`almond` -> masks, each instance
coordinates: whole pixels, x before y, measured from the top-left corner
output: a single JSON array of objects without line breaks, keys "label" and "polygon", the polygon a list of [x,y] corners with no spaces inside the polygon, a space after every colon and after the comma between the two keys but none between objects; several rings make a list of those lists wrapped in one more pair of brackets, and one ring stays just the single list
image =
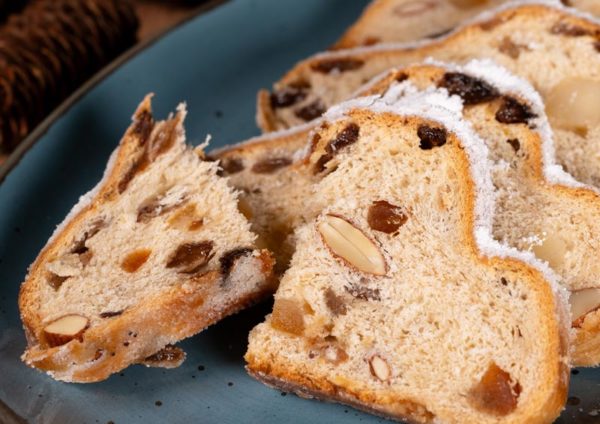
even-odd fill
[{"label": "almond", "polygon": [[318,230],[322,237],[324,242],[329,248],[334,255],[339,257],[352,266],[363,272],[378,275],[385,275],[387,268],[385,260],[379,249],[375,245],[362,231],[346,220],[340,217],[334,215],[328,214],[318,226]]},{"label": "almond", "polygon": [[571,309],[573,326],[576,327],[580,327],[586,315],[591,312],[594,311],[600,307],[600,288],[589,288],[572,292],[570,295],[569,301]]},{"label": "almond", "polygon": [[83,333],[87,328],[89,324],[88,318],[77,314],[71,314],[60,317],[49,324],[44,328],[45,339],[50,347],[53,347],[63,345],[76,338],[80,338]]},{"label": "almond", "polygon": [[384,382],[390,379],[391,374],[389,366],[385,360],[380,356],[376,354],[372,356],[369,360],[369,365],[371,374],[379,380]]},{"label": "almond", "polygon": [[550,90],[546,97],[546,110],[551,122],[558,127],[578,132],[586,131],[591,127],[596,126],[600,124],[600,82],[589,79],[578,77],[563,80]]}]

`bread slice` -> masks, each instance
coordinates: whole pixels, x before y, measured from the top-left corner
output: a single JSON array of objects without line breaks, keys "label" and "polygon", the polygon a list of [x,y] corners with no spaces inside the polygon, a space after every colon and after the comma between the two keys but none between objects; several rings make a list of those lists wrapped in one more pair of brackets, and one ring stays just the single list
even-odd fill
[{"label": "bread slice", "polygon": [[[463,67],[441,64],[415,65],[385,74],[360,91],[362,95],[383,94],[400,81],[404,81],[421,90],[425,90],[442,87],[462,96],[465,104],[463,114],[487,144],[494,167],[493,176],[498,198],[498,209],[494,220],[493,233],[496,238],[518,249],[532,251],[551,266],[562,278],[563,285],[572,293],[575,335],[573,362],[578,365],[598,365],[600,360],[600,270],[595,255],[600,246],[600,198],[596,191],[577,183],[555,164],[552,137],[540,96],[525,82],[489,62],[474,61]],[[252,170],[254,157],[268,157],[274,145],[298,149],[298,153],[288,153],[288,157],[302,157],[302,140],[311,141],[306,127],[280,138],[274,132],[260,142],[239,145],[220,153],[229,160],[244,161],[248,167],[230,179],[235,186],[246,191],[246,201],[253,205],[255,216],[272,216],[278,226],[294,227],[315,217],[324,204],[318,204],[311,188],[316,181],[314,171],[300,159],[274,176],[253,174]],[[512,99],[531,115],[521,122],[499,122],[496,117],[508,98]],[[260,234],[268,232],[269,220],[255,227]],[[311,198],[310,209],[302,204],[302,198]],[[294,247],[286,245],[285,259]]]},{"label": "bread slice", "polygon": [[[427,38],[435,38],[446,34],[464,21],[473,17],[484,10],[506,3],[506,0],[373,0],[358,19],[344,34],[332,48],[337,49],[343,49],[382,43],[392,43],[412,41]],[[563,0],[563,4],[600,16],[600,3],[596,0]]]},{"label": "bread slice", "polygon": [[146,97],[135,113],[133,121],[110,160],[104,178],[95,188],[83,197],[56,231],[30,268],[20,293],[19,306],[29,346],[22,358],[28,365],[46,371],[55,379],[71,382],[92,382],[101,380],[131,364],[143,362],[149,365],[175,366],[183,359],[182,353],[169,345],[199,332],[207,326],[263,297],[274,290],[271,279],[272,258],[267,251],[258,249],[250,225],[238,210],[236,195],[224,179],[217,176],[217,164],[204,160],[201,148],[194,150],[186,145],[183,122],[186,112],[183,105],[166,121],[154,122],[151,111],[150,97]]},{"label": "bread slice", "polygon": [[[351,97],[362,84],[389,68],[420,61],[429,56],[442,60],[464,63],[472,58],[491,58],[515,73],[529,80],[547,102],[550,119],[556,134],[556,150],[558,162],[579,181],[600,187],[600,104],[600,26],[597,21],[583,17],[564,7],[543,3],[508,7],[494,15],[488,15],[442,39],[416,46],[377,46],[319,54],[300,63],[275,85],[275,90],[270,96],[265,90],[259,93],[258,123],[264,131],[286,128],[316,117],[330,106]],[[288,92],[295,92],[295,102],[278,102],[277,98]]]},{"label": "bread slice", "polygon": [[553,282],[551,271],[536,269],[534,256],[509,250],[491,241],[489,232],[494,205],[485,145],[459,117],[441,107],[457,101],[435,92],[433,102],[406,97],[400,100],[371,98],[346,104],[331,112],[310,158],[310,166],[322,170],[324,151],[345,139],[344,148],[334,149],[313,196],[327,205],[316,219],[297,230],[297,250],[275,296],[273,312],[251,332],[246,357],[250,374],[267,384],[305,396],[345,403],[387,417],[425,423],[549,423],[559,414],[565,400],[569,374],[567,363],[568,322],[564,292]]}]

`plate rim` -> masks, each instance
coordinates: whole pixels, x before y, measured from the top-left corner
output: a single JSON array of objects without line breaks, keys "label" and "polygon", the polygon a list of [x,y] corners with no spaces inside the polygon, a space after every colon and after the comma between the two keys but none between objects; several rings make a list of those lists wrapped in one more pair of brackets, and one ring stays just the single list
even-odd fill
[{"label": "plate rim", "polygon": [[[64,115],[80,100],[90,91],[121,67],[135,57],[172,32],[194,19],[211,11],[232,0],[205,0],[203,3],[193,9],[190,14],[174,25],[161,31],[143,42],[139,42],[122,53],[98,71],[75,90],[45,117],[18,145],[14,151],[10,153],[4,162],[0,166],[0,187],[5,180],[9,173],[17,166],[27,153],[50,129]],[[0,417],[2,417],[2,407],[0,403]]]}]

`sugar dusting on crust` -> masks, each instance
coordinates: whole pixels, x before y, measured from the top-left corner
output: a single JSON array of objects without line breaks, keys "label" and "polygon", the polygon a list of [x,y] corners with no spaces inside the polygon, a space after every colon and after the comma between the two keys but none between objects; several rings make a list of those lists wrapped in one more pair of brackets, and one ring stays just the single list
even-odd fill
[{"label": "sugar dusting on crust", "polygon": [[[324,115],[324,120],[333,121],[341,119],[353,109],[368,109],[378,113],[392,113],[403,116],[416,116],[441,123],[449,131],[455,134],[466,151],[470,164],[470,171],[476,191],[475,200],[475,217],[474,238],[482,254],[489,257],[513,258],[525,263],[540,271],[548,282],[555,296],[555,307],[559,322],[570,323],[570,310],[568,302],[568,292],[559,282],[559,276],[544,262],[535,257],[533,253],[521,251],[503,244],[494,239],[492,235],[492,225],[495,208],[495,192],[492,182],[488,148],[484,142],[462,117],[463,105],[459,96],[449,96],[446,90],[433,87],[420,91],[409,81],[393,84],[384,95],[375,95],[351,100],[332,107]],[[569,358],[563,358],[567,364]],[[573,333],[569,329],[571,338]]]},{"label": "sugar dusting on crust", "polygon": [[544,102],[538,92],[533,88],[529,82],[515,75],[503,67],[488,59],[479,59],[473,60],[462,66],[440,62],[430,58],[424,62],[452,71],[464,73],[484,80],[504,93],[511,93],[528,103],[537,117],[533,119],[534,127],[533,131],[539,134],[542,140],[542,155],[544,176],[550,183],[564,185],[577,188],[585,188],[596,191],[594,187],[584,184],[576,180],[562,168],[562,166],[556,163],[553,134],[545,112]]},{"label": "sugar dusting on crust", "polygon": [[587,20],[595,24],[600,25],[600,20],[589,13],[570,7],[565,6],[558,0],[515,0],[503,4],[498,7],[487,10],[469,19],[467,19],[460,25],[445,35],[432,39],[422,39],[417,41],[384,43],[368,46],[362,46],[332,51],[321,52],[309,57],[304,63],[316,60],[328,58],[339,58],[380,51],[389,51],[415,49],[440,43],[460,32],[465,28],[491,19],[496,15],[510,9],[517,9],[524,6],[533,6],[538,5],[560,10],[567,14]]}]

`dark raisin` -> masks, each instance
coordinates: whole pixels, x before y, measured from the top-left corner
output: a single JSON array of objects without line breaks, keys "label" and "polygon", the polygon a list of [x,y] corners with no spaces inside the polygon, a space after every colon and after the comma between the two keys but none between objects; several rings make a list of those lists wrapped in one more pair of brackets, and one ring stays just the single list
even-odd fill
[{"label": "dark raisin", "polygon": [[227,157],[220,160],[220,165],[221,170],[217,173],[221,176],[224,175],[232,175],[240,172],[244,170],[244,164],[242,159],[233,157]]},{"label": "dark raisin", "polygon": [[360,128],[356,123],[350,123],[341,131],[337,134],[335,138],[328,143],[325,149],[327,153],[334,154],[345,147],[354,143],[358,140]]},{"label": "dark raisin", "polygon": [[227,279],[236,261],[241,257],[246,256],[252,253],[252,248],[239,248],[227,252],[219,259],[220,265],[221,273],[224,279]]},{"label": "dark raisin", "polygon": [[520,144],[519,140],[515,138],[516,139],[509,139],[508,138],[507,143],[511,145],[515,152],[518,152],[520,148]]},{"label": "dark raisin", "polygon": [[400,72],[395,78],[396,82],[400,83],[407,80],[410,77],[404,72]]},{"label": "dark raisin", "polygon": [[341,315],[345,315],[347,312],[347,307],[345,302],[342,296],[338,296],[331,288],[327,288],[324,293],[325,301],[327,306],[330,310],[335,316]]},{"label": "dark raisin", "polygon": [[277,90],[270,94],[270,104],[273,109],[288,107],[298,103],[306,98],[307,94],[307,87],[290,86],[286,86],[280,90]]},{"label": "dark raisin", "polygon": [[87,252],[89,250],[85,245],[86,241],[90,239],[96,235],[100,230],[106,226],[106,222],[102,219],[98,219],[89,224],[89,229],[84,232],[83,237],[77,240],[72,248],[71,247],[70,253],[73,253],[81,255]]},{"label": "dark raisin", "polygon": [[326,168],[326,164],[332,159],[334,155],[329,153],[326,153],[319,158],[315,164],[314,173],[317,174],[324,171]]},{"label": "dark raisin", "polygon": [[151,113],[147,111],[143,111],[137,118],[133,128],[133,133],[137,135],[139,141],[139,145],[144,145],[149,138],[154,126],[154,121],[153,117]]},{"label": "dark raisin", "polygon": [[501,280],[500,278],[501,283],[503,286],[507,286],[508,284],[507,280],[505,279],[507,278],[501,277]]},{"label": "dark raisin", "polygon": [[424,150],[429,150],[435,147],[443,146],[446,142],[447,133],[444,128],[437,128],[426,125],[420,125],[418,129],[417,134],[420,140],[420,143],[419,147]]},{"label": "dark raisin", "polygon": [[272,173],[281,168],[286,167],[292,164],[292,159],[285,157],[274,157],[264,159],[258,162],[253,165],[252,170],[255,173],[265,174],[268,173]]},{"label": "dark raisin", "polygon": [[328,74],[334,71],[339,72],[343,72],[355,70],[360,68],[364,65],[364,61],[359,59],[349,58],[335,58],[331,59],[327,59],[321,60],[311,65],[312,70],[321,73]]},{"label": "dark raisin", "polygon": [[47,280],[48,284],[54,289],[57,290],[60,288],[64,281],[68,279],[69,277],[60,276],[51,272],[48,272]]},{"label": "dark raisin", "polygon": [[571,7],[572,7],[572,1],[570,0],[561,0],[561,2],[564,6]]},{"label": "dark raisin", "polygon": [[380,289],[373,289],[356,284],[352,284],[344,287],[345,291],[355,298],[362,300],[368,300],[379,301],[381,300],[380,293]]},{"label": "dark raisin", "polygon": [[571,37],[578,37],[590,35],[593,35],[593,32],[589,30],[576,25],[571,24],[566,22],[558,22],[552,26],[550,30],[551,34],[559,35],[563,35]]},{"label": "dark raisin", "polygon": [[594,48],[599,52],[600,52],[600,41],[596,41],[594,44]]},{"label": "dark raisin", "polygon": [[166,362],[175,363],[179,362],[186,357],[184,351],[177,347],[172,345],[167,345],[162,349],[146,358],[143,362],[155,363]]},{"label": "dark raisin", "polygon": [[362,44],[364,46],[369,46],[377,44],[382,40],[378,37],[373,36],[369,36],[365,38]]},{"label": "dark raisin", "polygon": [[138,209],[137,220],[138,223],[144,223],[148,222],[153,218],[160,216],[177,208],[188,201],[187,196],[183,195],[171,203],[164,203],[163,195],[158,195],[148,201]]},{"label": "dark raisin", "polygon": [[479,24],[479,26],[482,30],[487,32],[492,30],[504,23],[504,19],[500,17],[496,17]]},{"label": "dark raisin", "polygon": [[125,173],[119,182],[117,187],[119,194],[122,194],[127,188],[129,184],[133,179],[137,173],[142,171],[148,166],[149,162],[146,151],[143,154],[133,162],[133,163]]},{"label": "dark raisin", "polygon": [[451,95],[457,95],[461,97],[465,105],[474,105],[490,101],[498,97],[499,95],[498,91],[492,86],[483,80],[466,75],[462,73],[453,72],[445,73],[438,85],[440,87],[446,88]]},{"label": "dark raisin", "polygon": [[369,209],[367,219],[369,226],[374,230],[390,234],[395,233],[401,226],[405,224],[408,218],[407,215],[402,212],[401,208],[386,201],[374,201]]},{"label": "dark raisin", "polygon": [[179,246],[171,256],[166,265],[167,268],[180,268],[180,272],[189,274],[197,272],[209,262],[212,257],[213,241],[203,241],[199,242],[186,243]]},{"label": "dark raisin", "polygon": [[301,108],[295,111],[295,115],[299,118],[305,121],[310,121],[319,117],[325,112],[325,107],[319,98],[308,105]]},{"label": "dark raisin", "polygon": [[520,102],[513,97],[505,96],[504,95],[502,103],[495,116],[497,121],[502,123],[509,124],[528,123],[528,120],[536,117],[529,106]]},{"label": "dark raisin", "polygon": [[100,318],[109,318],[121,315],[123,312],[123,310],[118,310],[120,311],[109,311],[103,312],[99,314]]}]

